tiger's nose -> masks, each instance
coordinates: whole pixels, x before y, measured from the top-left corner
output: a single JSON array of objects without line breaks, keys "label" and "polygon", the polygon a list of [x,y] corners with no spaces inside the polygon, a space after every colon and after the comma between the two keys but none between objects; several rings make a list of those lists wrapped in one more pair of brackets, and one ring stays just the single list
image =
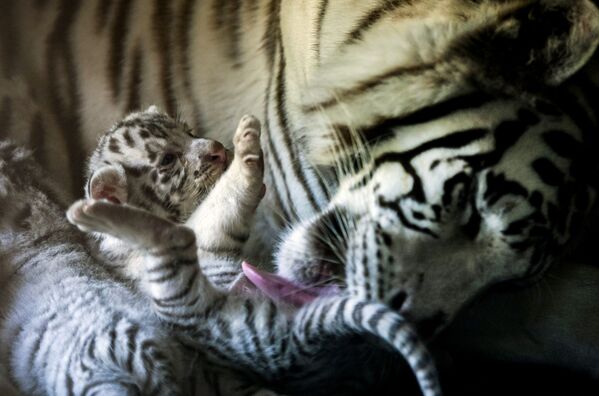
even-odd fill
[{"label": "tiger's nose", "polygon": [[200,157],[205,160],[218,164],[223,164],[227,162],[227,157],[225,149],[223,145],[220,142],[212,141],[206,153]]}]

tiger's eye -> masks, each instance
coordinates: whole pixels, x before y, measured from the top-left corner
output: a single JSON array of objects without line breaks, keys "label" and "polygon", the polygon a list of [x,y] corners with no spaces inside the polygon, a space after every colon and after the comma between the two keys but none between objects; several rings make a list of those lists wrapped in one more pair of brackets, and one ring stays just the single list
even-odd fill
[{"label": "tiger's eye", "polygon": [[160,164],[160,166],[166,166],[170,165],[175,161],[176,157],[174,154],[170,153],[166,153],[162,158]]}]

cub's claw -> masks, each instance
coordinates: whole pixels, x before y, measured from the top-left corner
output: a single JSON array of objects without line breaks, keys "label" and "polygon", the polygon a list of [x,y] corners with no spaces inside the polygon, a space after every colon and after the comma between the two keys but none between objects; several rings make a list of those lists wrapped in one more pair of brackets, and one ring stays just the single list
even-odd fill
[{"label": "cub's claw", "polygon": [[257,118],[249,115],[245,115],[241,119],[239,123],[233,139],[235,154],[235,158],[240,158],[246,168],[254,168],[261,173],[263,169],[263,154],[260,145],[260,123]]}]

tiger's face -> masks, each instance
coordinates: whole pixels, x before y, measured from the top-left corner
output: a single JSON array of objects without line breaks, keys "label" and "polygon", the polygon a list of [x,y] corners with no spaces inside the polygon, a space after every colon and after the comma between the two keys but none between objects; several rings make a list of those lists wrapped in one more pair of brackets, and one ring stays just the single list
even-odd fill
[{"label": "tiger's face", "polygon": [[[318,288],[333,282],[345,293],[389,304],[419,325],[424,336],[431,336],[451,320],[463,305],[489,286],[505,280],[538,277],[560,251],[587,212],[595,194],[592,185],[594,165],[590,165],[580,127],[568,115],[575,101],[556,87],[588,61],[598,44],[599,12],[590,2],[538,2],[471,2],[473,13],[444,18],[403,19],[397,24],[378,24],[333,57],[324,58],[298,100],[306,155],[315,163],[334,170],[340,177],[327,184],[337,186],[327,207],[320,213],[297,223],[284,237],[275,256],[278,274],[318,294]],[[554,95],[560,96],[566,107],[550,103]]]},{"label": "tiger's face", "polygon": [[[542,273],[569,238],[571,230],[578,228],[594,196],[587,183],[592,175],[584,173],[586,152],[580,130],[566,115],[554,108],[549,111],[533,108],[517,100],[494,99],[483,105],[478,115],[469,117],[467,128],[438,130],[398,128],[360,153],[355,153],[350,173],[341,176],[339,187],[326,210],[294,227],[283,240],[277,252],[277,266],[279,275],[309,288],[317,294],[320,287],[335,283],[345,292],[365,299],[385,302],[418,324],[424,336],[431,336],[449,322],[463,305],[488,286],[508,279],[533,278]],[[445,122],[434,126],[446,128],[456,124]]]},{"label": "tiger's face", "polygon": [[105,198],[117,203],[128,203],[148,210],[160,216],[179,222],[184,221],[200,203],[226,169],[231,157],[220,142],[195,137],[187,124],[159,112],[156,107],[151,106],[148,110],[131,114],[117,124],[103,136],[89,163],[88,197]]}]

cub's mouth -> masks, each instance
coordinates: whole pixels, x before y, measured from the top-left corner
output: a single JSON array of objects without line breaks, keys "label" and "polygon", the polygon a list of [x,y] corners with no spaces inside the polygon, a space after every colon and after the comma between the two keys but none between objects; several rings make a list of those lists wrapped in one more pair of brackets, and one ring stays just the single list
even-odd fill
[{"label": "cub's mouth", "polygon": [[[244,283],[242,293],[250,292],[251,289],[258,290],[265,295],[275,301],[284,303],[298,308],[315,300],[320,297],[332,296],[340,294],[342,290],[338,285],[326,285],[316,286],[302,285],[298,283],[281,276],[261,270],[246,262],[242,262],[242,267],[244,278],[240,281]],[[231,288],[237,289],[235,285]]]}]

